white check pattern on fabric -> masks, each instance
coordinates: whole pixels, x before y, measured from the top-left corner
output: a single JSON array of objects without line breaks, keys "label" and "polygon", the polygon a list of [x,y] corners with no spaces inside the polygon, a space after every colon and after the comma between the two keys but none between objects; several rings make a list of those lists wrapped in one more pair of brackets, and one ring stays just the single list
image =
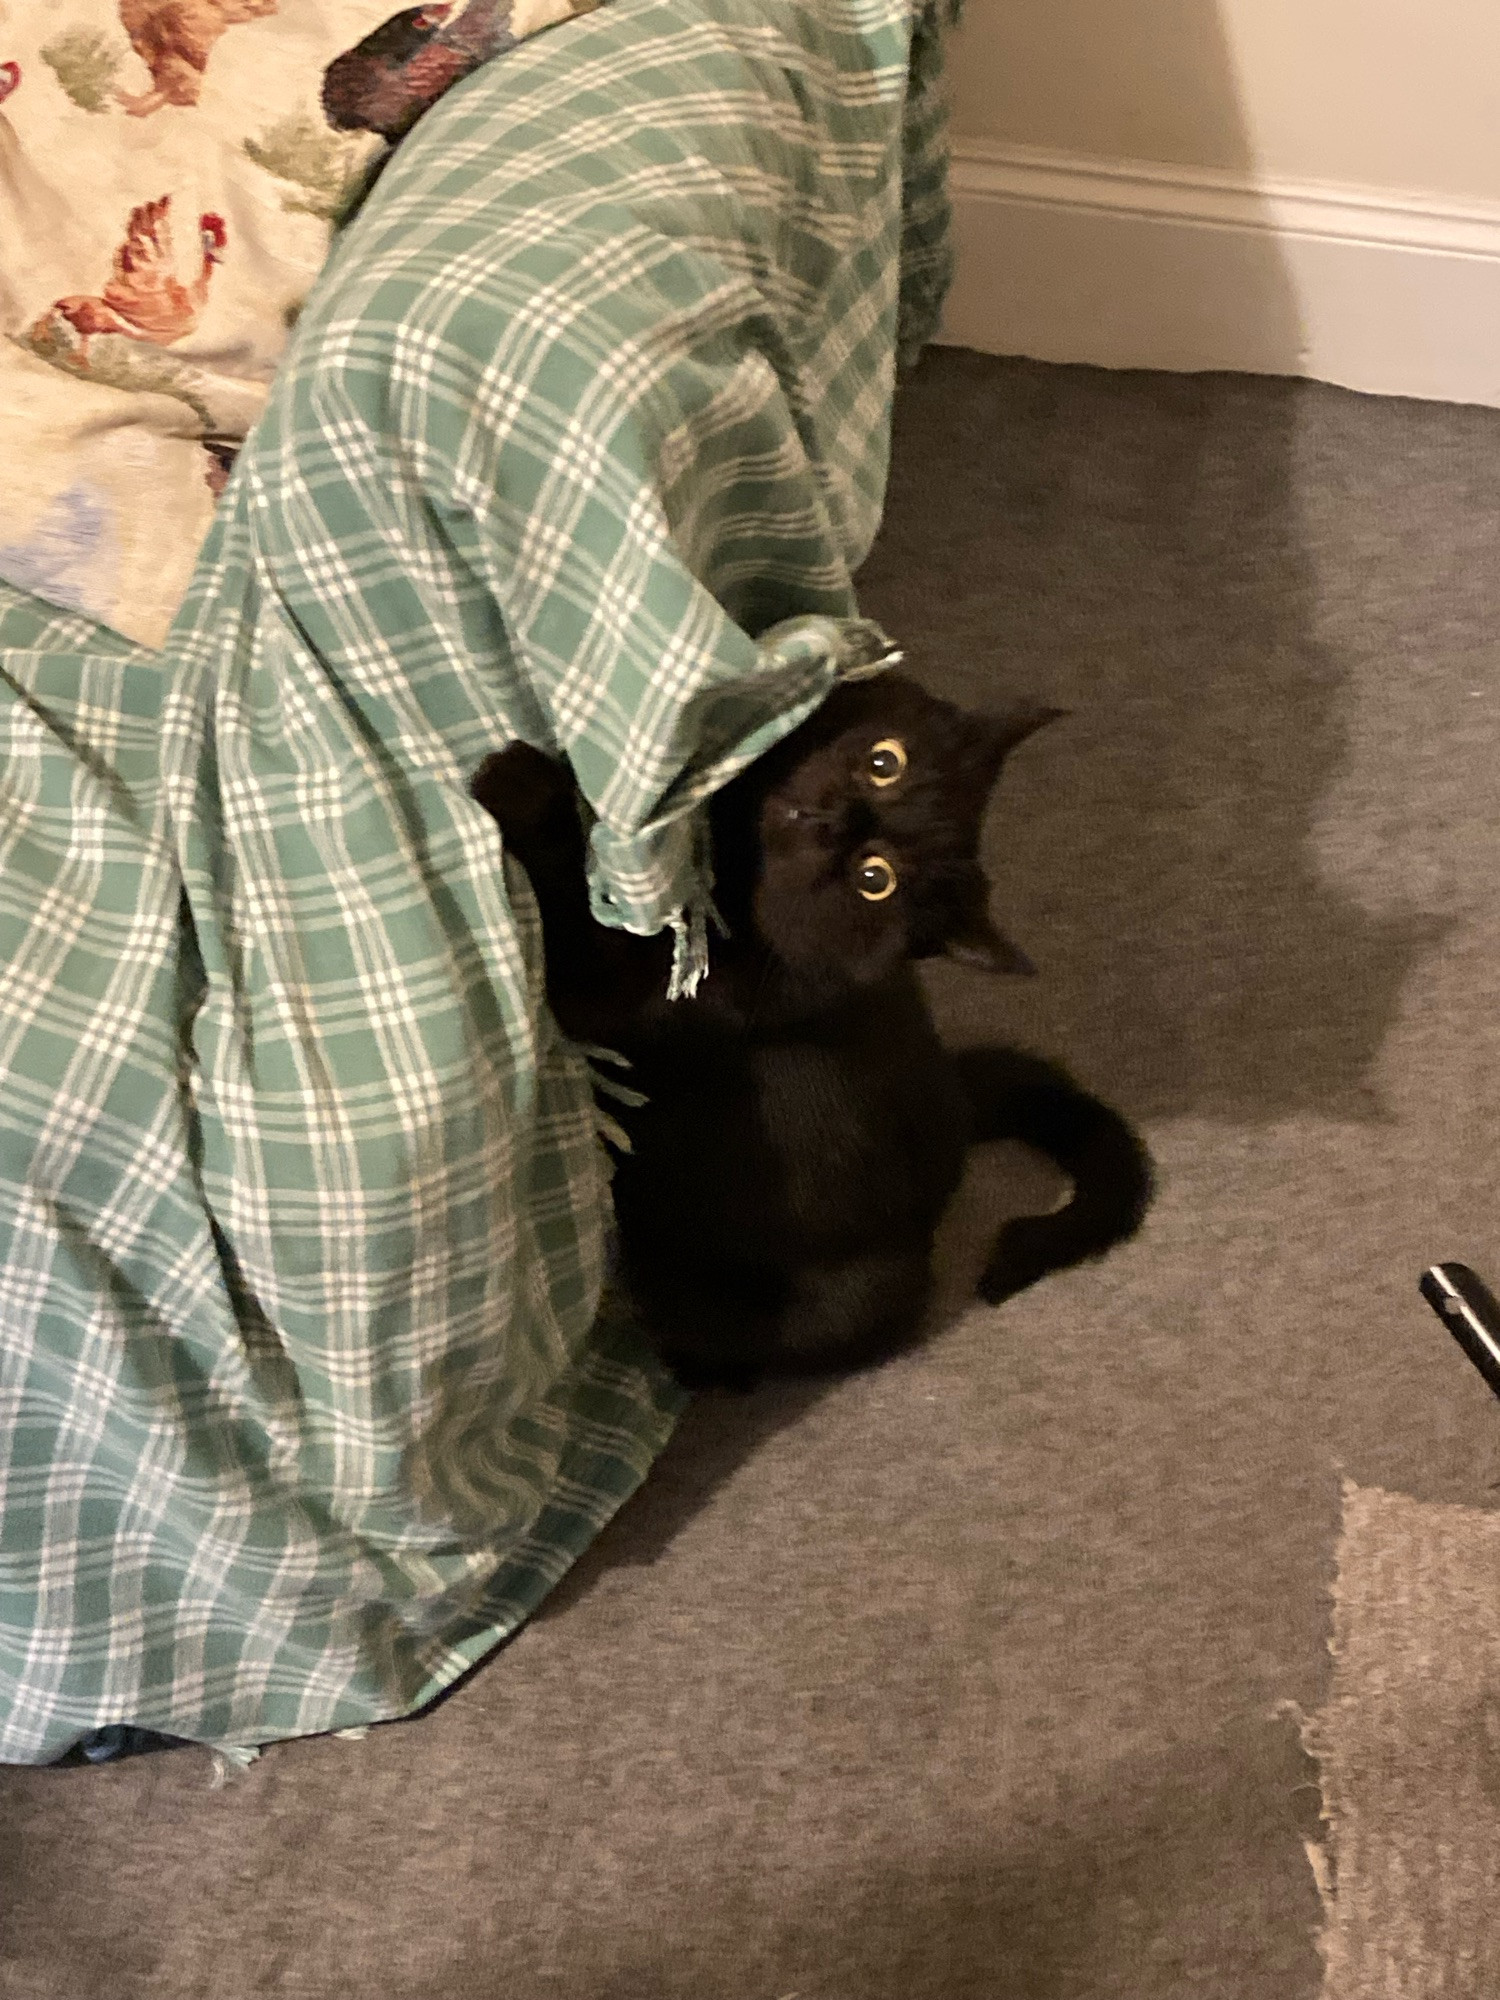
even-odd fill
[{"label": "white check pattern on fabric", "polygon": [[235,1745],[358,1725],[418,1707],[519,1624],[646,1471],[682,1401],[627,1323],[604,1309],[608,1175],[583,1055],[560,1041],[545,1009],[535,907],[465,785],[484,754],[517,736],[568,758],[594,814],[594,907],[603,921],[694,936],[706,900],[695,805],[887,648],[857,614],[850,578],[875,532],[884,485],[904,233],[929,279],[941,198],[940,119],[907,103],[913,19],[895,0],[615,0],[479,71],[422,121],[333,253],[234,476],[167,650],[158,656],[0,586],[0,1757],[42,1761],[110,1721]]}]

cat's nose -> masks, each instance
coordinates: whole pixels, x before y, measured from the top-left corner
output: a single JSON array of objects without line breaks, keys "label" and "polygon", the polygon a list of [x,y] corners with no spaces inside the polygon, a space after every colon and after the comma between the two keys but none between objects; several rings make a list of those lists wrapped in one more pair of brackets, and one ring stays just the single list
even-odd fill
[{"label": "cat's nose", "polygon": [[814,838],[825,846],[838,844],[852,838],[854,814],[848,801],[834,798],[814,804],[787,805],[784,809],[784,821],[799,832]]}]

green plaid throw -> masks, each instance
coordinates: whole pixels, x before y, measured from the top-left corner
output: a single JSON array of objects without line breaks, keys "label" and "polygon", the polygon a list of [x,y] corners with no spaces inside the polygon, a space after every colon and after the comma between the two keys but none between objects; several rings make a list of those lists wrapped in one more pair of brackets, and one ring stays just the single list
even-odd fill
[{"label": "green plaid throw", "polygon": [[678,930],[684,987],[702,967],[696,804],[884,647],[857,618],[849,579],[875,532],[885,475],[903,213],[932,250],[941,123],[907,110],[911,16],[900,0],[616,0],[480,70],[425,119],[336,247],[228,491],[167,650],[159,656],[0,587],[0,1758],[40,1762],[112,1721],[235,1746],[362,1724],[420,1706],[520,1623],[649,1468],[681,1401],[629,1326],[600,1308],[609,1192],[586,1066],[546,1015],[535,907],[465,782],[486,752],[517,736],[567,756],[594,811],[595,908],[603,921]]}]

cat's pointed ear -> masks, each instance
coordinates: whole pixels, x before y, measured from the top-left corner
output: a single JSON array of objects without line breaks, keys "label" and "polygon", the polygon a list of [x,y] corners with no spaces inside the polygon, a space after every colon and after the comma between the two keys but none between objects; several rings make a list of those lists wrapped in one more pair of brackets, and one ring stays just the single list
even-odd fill
[{"label": "cat's pointed ear", "polygon": [[1002,715],[990,718],[990,734],[997,765],[1025,740],[1049,723],[1066,717],[1071,711],[1051,705],[1025,704]]},{"label": "cat's pointed ear", "polygon": [[1037,969],[1024,952],[998,929],[982,906],[972,914],[959,932],[950,937],[945,947],[947,955],[959,962],[998,974],[1033,976]]}]

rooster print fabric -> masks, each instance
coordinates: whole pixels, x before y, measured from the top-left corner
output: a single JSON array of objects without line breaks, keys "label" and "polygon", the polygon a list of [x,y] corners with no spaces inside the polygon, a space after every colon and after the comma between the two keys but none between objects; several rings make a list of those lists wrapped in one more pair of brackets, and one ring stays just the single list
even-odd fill
[{"label": "rooster print fabric", "polygon": [[338,219],[354,204],[384,154],[449,87],[539,29],[598,3],[594,0],[442,0],[397,11],[385,0],[0,0],[0,577],[154,648],[165,642],[238,447],[264,406],[269,382]]}]

